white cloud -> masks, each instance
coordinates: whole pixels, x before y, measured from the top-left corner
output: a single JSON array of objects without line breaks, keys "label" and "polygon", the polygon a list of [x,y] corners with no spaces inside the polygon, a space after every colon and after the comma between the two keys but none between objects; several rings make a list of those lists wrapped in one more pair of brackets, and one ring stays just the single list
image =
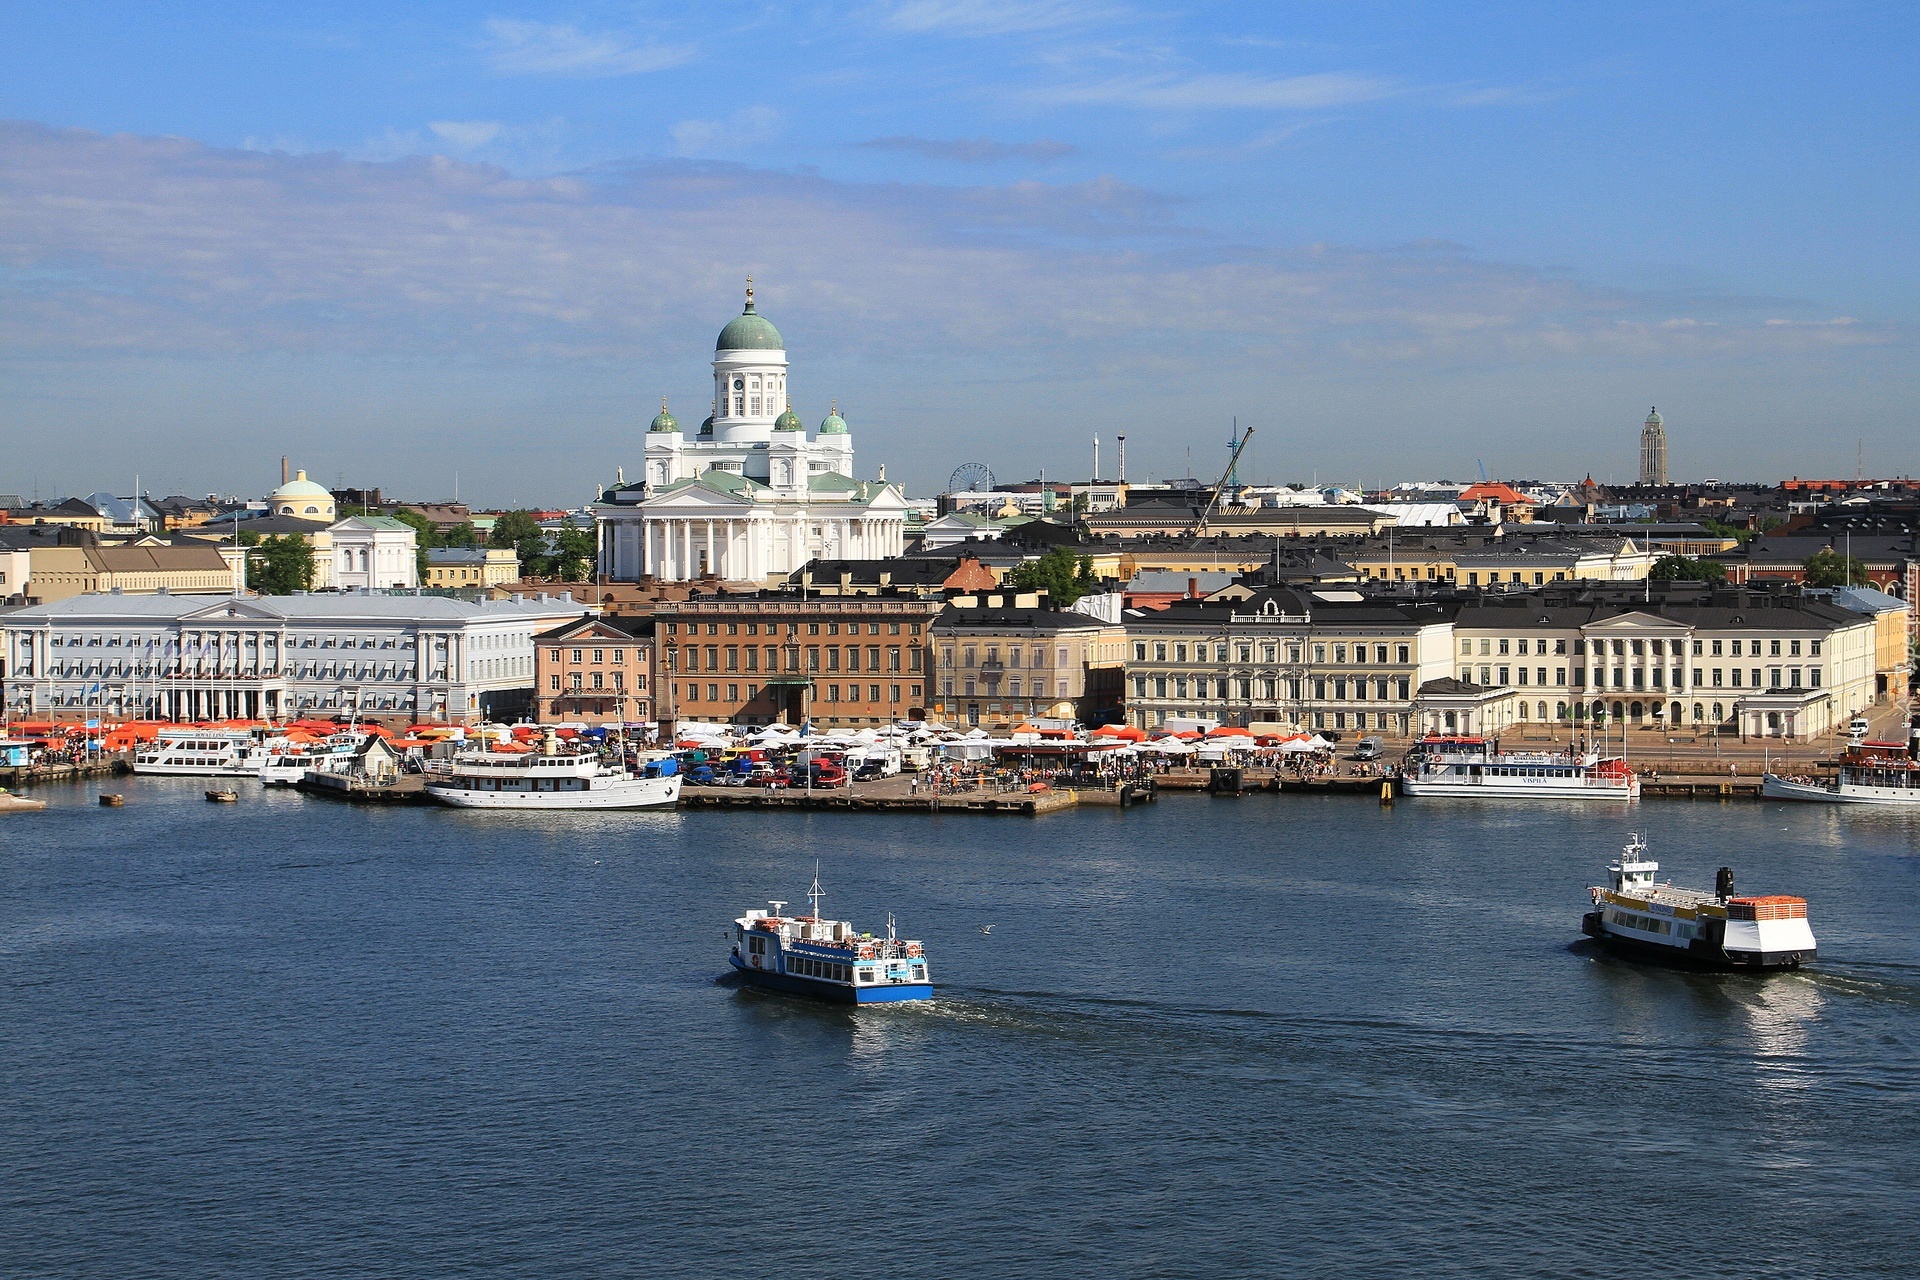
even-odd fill
[{"label": "white cloud", "polygon": [[1123,77],[1099,82],[1057,86],[1036,95],[1044,101],[1065,105],[1104,105],[1166,110],[1246,109],[1299,111],[1331,108],[1381,99],[1402,91],[1396,82],[1385,78],[1349,73],[1322,73],[1280,78],[1235,74],[1207,74],[1184,77],[1166,75]]},{"label": "white cloud", "polygon": [[501,135],[502,125],[496,121],[438,121],[429,123],[428,128],[438,137],[459,151],[470,151],[486,145]]},{"label": "white cloud", "polygon": [[1114,20],[1128,14],[1124,8],[1091,0],[895,0],[880,7],[884,24],[900,31],[968,36],[983,36],[1041,31],[1082,26]]},{"label": "white cloud", "polygon": [[611,77],[659,71],[682,65],[697,57],[697,48],[688,44],[661,44],[610,33],[588,33],[570,25],[492,18],[484,22],[488,62],[497,73],[512,75],[561,75],[583,77]]},{"label": "white cloud", "polygon": [[[1151,379],[1159,393],[1202,368],[1347,370],[1355,378],[1442,365],[1527,366],[1548,358],[1780,356],[1894,341],[1883,326],[1784,317],[1778,301],[1695,300],[1678,325],[1670,298],[1598,288],[1461,252],[1223,245],[1177,224],[1177,201],[1112,180],[963,186],[861,185],[709,162],[662,162],[594,183],[572,178],[521,180],[497,167],[432,156],[381,162],[212,148],[190,141],[0,124],[0,347],[14,351],[151,353],[270,351],[628,359],[682,336],[687,316],[709,313],[752,271],[766,303],[834,349],[893,359],[922,359],[935,346],[956,362],[986,360],[1001,380],[1036,375],[1057,361],[1109,379],[1117,401]],[[726,130],[768,125],[756,108]]]},{"label": "white cloud", "polygon": [[734,113],[724,120],[691,119],[678,122],[669,131],[674,141],[676,154],[683,156],[708,156],[732,154],[762,145],[779,135],[782,123],[780,114],[770,108],[756,105]]}]

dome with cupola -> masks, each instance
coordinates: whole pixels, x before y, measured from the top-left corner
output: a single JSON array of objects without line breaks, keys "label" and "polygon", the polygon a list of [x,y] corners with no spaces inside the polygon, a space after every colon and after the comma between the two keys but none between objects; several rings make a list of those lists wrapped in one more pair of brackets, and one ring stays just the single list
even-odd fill
[{"label": "dome with cupola", "polygon": [[849,433],[848,425],[843,417],[837,412],[837,403],[820,425],[818,433],[822,435],[843,435]]},{"label": "dome with cupola", "polygon": [[767,319],[756,312],[752,286],[749,278],[743,313],[729,322],[722,330],[716,342],[716,351],[743,350],[784,350],[784,342],[779,332]]},{"label": "dome with cupola", "polygon": [[336,519],[336,504],[333,495],[324,487],[308,480],[305,470],[298,470],[293,480],[284,483],[269,495],[268,502],[271,514],[301,519],[332,522]]},{"label": "dome with cupola", "polygon": [[804,430],[803,423],[790,406],[779,415],[774,424],[774,431],[784,431],[799,432]]},{"label": "dome with cupola", "polygon": [[678,423],[668,410],[666,401],[663,399],[661,412],[651,421],[649,431],[656,433],[677,433],[679,429]]}]

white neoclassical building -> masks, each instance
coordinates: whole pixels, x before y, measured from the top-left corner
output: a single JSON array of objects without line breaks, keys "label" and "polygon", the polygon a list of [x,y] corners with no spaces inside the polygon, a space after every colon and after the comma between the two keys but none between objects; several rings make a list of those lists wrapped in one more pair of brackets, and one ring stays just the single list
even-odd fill
[{"label": "white neoclassical building", "polygon": [[727,580],[757,582],[784,577],[814,557],[872,559],[901,555],[909,505],[898,485],[854,478],[852,438],[836,405],[811,439],[788,399],[788,358],[778,329],[756,312],[750,284],[744,308],[720,333],[713,362],[713,412],[690,439],[664,405],[645,436],[642,484],[615,486],[596,507],[603,570],[616,580],[688,580],[711,574]]}]

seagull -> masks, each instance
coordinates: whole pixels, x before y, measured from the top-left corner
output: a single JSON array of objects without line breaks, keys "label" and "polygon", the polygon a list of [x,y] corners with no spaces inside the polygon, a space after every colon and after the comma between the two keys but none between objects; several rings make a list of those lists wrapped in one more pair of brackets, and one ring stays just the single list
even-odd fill
[{"label": "seagull", "polygon": [[989,935],[994,926],[991,924],[979,927],[979,932],[983,935]]}]

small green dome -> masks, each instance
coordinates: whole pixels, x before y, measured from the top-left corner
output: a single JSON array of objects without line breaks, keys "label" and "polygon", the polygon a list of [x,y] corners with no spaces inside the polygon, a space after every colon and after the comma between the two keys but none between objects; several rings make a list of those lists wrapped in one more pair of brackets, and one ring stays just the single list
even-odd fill
[{"label": "small green dome", "polygon": [[714,422],[713,416],[709,415],[702,423],[699,434],[709,436],[713,434]]},{"label": "small green dome", "polygon": [[678,423],[668,411],[665,401],[663,400],[662,410],[652,421],[649,429],[650,433],[677,433],[679,429]]},{"label": "small green dome", "polygon": [[728,323],[721,332],[716,342],[716,351],[735,350],[784,350],[784,342],[777,329],[763,317],[756,313],[751,284],[749,280],[743,313]]},{"label": "small green dome", "polygon": [[790,406],[775,420],[774,430],[799,432],[804,430],[802,422]]},{"label": "small green dome", "polygon": [[842,416],[837,413],[837,406],[823,421],[819,428],[819,434],[823,435],[832,434],[848,434],[849,430],[848,425]]}]

